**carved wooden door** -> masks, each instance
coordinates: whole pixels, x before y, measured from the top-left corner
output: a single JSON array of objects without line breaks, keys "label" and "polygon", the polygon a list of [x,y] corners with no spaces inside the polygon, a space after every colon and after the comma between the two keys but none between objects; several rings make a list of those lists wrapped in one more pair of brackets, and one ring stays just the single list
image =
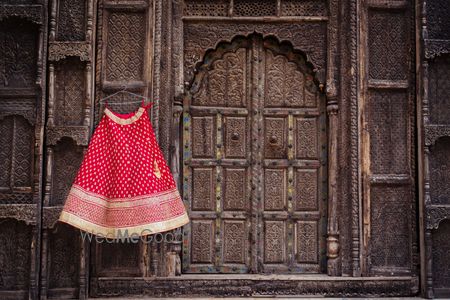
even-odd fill
[{"label": "carved wooden door", "polygon": [[183,193],[190,210],[191,223],[184,229],[183,272],[194,273],[319,272],[323,270],[326,196],[326,146],[324,102],[314,80],[312,70],[307,64],[304,56],[286,44],[279,44],[275,39],[264,39],[256,34],[248,38],[235,38],[233,42],[220,44],[215,51],[208,52],[198,70],[185,99],[183,123],[184,165]]}]

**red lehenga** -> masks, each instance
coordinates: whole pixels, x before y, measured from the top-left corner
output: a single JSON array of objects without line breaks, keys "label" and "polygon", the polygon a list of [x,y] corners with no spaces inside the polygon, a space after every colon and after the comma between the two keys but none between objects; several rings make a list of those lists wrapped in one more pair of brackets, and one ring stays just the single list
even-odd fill
[{"label": "red lehenga", "polygon": [[107,108],[91,139],[87,152],[67,198],[59,220],[91,233],[111,238],[123,237],[131,234],[146,235],[166,231],[179,227],[189,222],[186,210],[176,186],[172,175],[166,163],[156,140],[147,111],[148,107],[142,105],[136,112],[128,114],[118,114]]}]

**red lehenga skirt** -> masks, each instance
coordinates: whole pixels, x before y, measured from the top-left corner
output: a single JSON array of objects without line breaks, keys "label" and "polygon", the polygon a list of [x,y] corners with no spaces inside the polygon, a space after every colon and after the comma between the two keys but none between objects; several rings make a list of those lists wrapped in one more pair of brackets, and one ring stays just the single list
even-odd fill
[{"label": "red lehenga skirt", "polygon": [[186,210],[176,186],[172,175],[165,161],[155,137],[147,111],[149,106],[141,106],[136,112],[128,114],[118,114],[107,108],[91,139],[87,152],[67,198],[59,220],[96,235],[112,238],[123,237],[127,235],[146,235],[170,230],[181,226],[189,222]]}]

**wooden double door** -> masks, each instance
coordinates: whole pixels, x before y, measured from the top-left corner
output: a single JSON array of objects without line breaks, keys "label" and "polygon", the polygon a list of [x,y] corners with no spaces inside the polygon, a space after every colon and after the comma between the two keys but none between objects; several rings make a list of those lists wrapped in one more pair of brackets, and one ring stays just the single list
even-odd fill
[{"label": "wooden double door", "polygon": [[257,34],[244,38],[235,38],[232,42],[219,44],[215,50],[207,52],[197,70],[184,101],[183,130],[183,196],[189,207],[191,222],[185,227],[182,259],[183,273],[316,273],[324,271],[325,259],[326,209],[326,115],[324,109],[324,98],[315,81],[312,69],[301,52],[295,50],[287,43],[278,43],[274,38],[263,38]]}]

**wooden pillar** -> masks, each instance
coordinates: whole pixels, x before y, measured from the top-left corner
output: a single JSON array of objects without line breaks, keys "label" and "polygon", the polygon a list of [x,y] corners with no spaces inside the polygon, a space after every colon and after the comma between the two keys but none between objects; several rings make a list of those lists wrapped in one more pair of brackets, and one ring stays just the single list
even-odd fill
[{"label": "wooden pillar", "polygon": [[328,259],[327,264],[327,273],[331,276],[336,276],[340,275],[339,247],[340,249],[339,240],[339,232],[337,206],[338,206],[337,199],[337,132],[338,116],[337,118],[338,107],[336,101],[329,101],[327,106],[329,130],[328,143],[328,218],[327,235],[328,233],[327,242],[327,255]]}]

